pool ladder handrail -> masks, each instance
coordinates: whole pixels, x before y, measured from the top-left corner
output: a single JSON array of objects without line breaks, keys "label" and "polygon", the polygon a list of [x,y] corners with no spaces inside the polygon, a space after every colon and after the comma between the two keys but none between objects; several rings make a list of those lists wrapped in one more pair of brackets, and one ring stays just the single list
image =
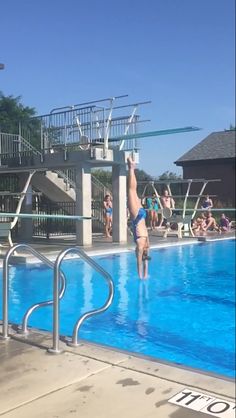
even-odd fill
[{"label": "pool ladder handrail", "polygon": [[[66,290],[66,280],[64,275],[60,270],[62,261],[68,253],[72,252],[77,254],[95,270],[104,277],[108,284],[109,292],[107,300],[102,307],[95,309],[83,314],[76,322],[73,329],[72,340],[67,342],[68,345],[75,346],[79,345],[78,340],[78,333],[81,326],[85,319],[102,312],[106,311],[113,301],[114,295],[114,286],[113,281],[109,273],[107,272],[81,249],[78,247],[71,247],[60,252],[55,262],[54,263],[30,246],[22,243],[23,244],[17,244],[10,248],[4,257],[3,264],[3,330],[1,338],[5,340],[9,339],[8,309],[9,289],[8,291],[9,273],[9,259],[16,249],[25,248],[43,262],[54,269],[53,290],[53,301],[40,302],[31,306],[26,312],[23,318],[22,327],[19,332],[26,335],[28,332],[27,326],[28,320],[32,312],[38,308],[52,304],[53,304],[53,347],[47,350],[55,355],[61,352],[59,348],[59,329],[60,325],[59,316],[59,302]],[[59,291],[59,281],[62,277],[62,285]]]},{"label": "pool ladder handrail", "polygon": [[60,352],[59,347],[59,280],[60,270],[61,264],[66,255],[70,253],[74,253],[78,255],[94,269],[104,277],[108,284],[109,292],[107,300],[102,307],[95,309],[83,314],[76,322],[73,329],[73,332],[71,341],[67,341],[67,344],[71,346],[78,346],[78,333],[81,326],[85,319],[100,313],[106,311],[111,304],[113,300],[114,296],[114,284],[110,274],[106,271],[90,257],[80,248],[76,246],[61,251],[56,260],[54,266],[54,293],[53,326],[53,347],[49,352],[56,353]]},{"label": "pool ladder handrail", "polygon": [[[21,244],[17,244],[10,248],[4,257],[3,262],[3,330],[1,338],[4,339],[9,339],[9,326],[8,311],[9,289],[9,285],[8,287],[9,279],[9,260],[11,256],[15,251],[23,248],[27,250],[41,261],[54,270],[54,263],[42,254],[34,249],[29,245],[23,243]],[[28,308],[23,317],[22,324],[21,328],[17,329],[19,333],[26,335],[28,334],[28,321],[30,316],[36,309],[53,304],[53,300],[41,302],[35,304]],[[61,288],[59,292],[59,299],[63,298],[66,288],[66,280],[63,272],[60,272],[59,275],[62,281]]]}]

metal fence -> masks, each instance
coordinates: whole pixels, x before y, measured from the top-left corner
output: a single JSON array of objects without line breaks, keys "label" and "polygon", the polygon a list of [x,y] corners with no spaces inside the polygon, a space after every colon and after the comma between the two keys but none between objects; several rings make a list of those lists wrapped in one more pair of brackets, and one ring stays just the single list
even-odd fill
[{"label": "metal fence", "polygon": [[0,176],[0,194],[2,197],[2,193],[5,192],[16,192],[19,188],[19,179],[17,175],[13,174],[5,173],[1,173]]},{"label": "metal fence", "polygon": [[[110,139],[124,136],[129,130],[129,134],[133,134],[137,132],[137,124],[138,116],[133,117],[132,121],[130,121],[130,115],[117,117],[109,119],[103,115],[104,112],[94,106],[92,107],[75,110],[69,110],[53,114],[44,115],[40,117],[42,128],[42,133],[41,148],[45,153],[49,149],[61,145],[69,147],[78,144],[82,144],[84,147],[86,144],[93,145],[103,145],[106,137]],[[127,140],[123,149],[133,149],[138,147],[136,140]],[[108,146],[110,147],[119,147],[120,141],[117,141]]]},{"label": "metal fence", "polygon": [[[38,236],[50,238],[50,236],[67,235],[76,234],[76,220],[59,219],[59,215],[75,215],[75,202],[59,202],[55,203],[51,202],[45,203],[35,202],[33,207],[34,213],[41,214],[48,214],[58,216],[58,218],[44,219],[33,219],[33,235]],[[92,221],[92,232],[103,232],[103,202],[93,201],[92,204],[92,217],[94,218]]]},{"label": "metal fence", "polygon": [[27,166],[31,163],[31,159],[35,154],[41,155],[39,151],[27,140],[19,134],[14,134],[4,133],[0,132],[0,166],[5,166],[18,167],[19,165],[23,165]]},{"label": "metal fence", "polygon": [[[33,219],[33,235],[37,237],[43,237],[50,238],[50,236],[69,235],[76,233],[76,220],[71,220],[59,218],[60,215],[75,215],[75,202],[51,202],[49,201],[45,202],[38,199],[36,195],[33,195],[33,213],[42,215],[47,214],[58,216],[58,218],[44,219]],[[92,232],[95,233],[103,232],[104,227],[103,222],[103,201],[92,201],[91,214],[94,219],[92,221]],[[0,211],[15,213],[19,196],[5,195],[1,195],[0,191]],[[18,236],[21,221],[19,220],[12,232],[14,237]],[[11,222],[12,218],[7,219],[0,216],[0,222]]]},{"label": "metal fence", "polygon": [[148,121],[142,120],[137,112],[140,106],[151,102],[142,102],[120,105],[120,100],[127,97],[127,95],[103,99],[61,108],[53,109],[49,114],[33,117],[28,121],[23,123],[19,123],[17,134],[0,133],[0,165],[7,165],[11,162],[11,166],[27,165],[28,159],[33,155],[40,154],[43,160],[44,154],[52,151],[53,147],[55,151],[57,146],[65,148],[68,147],[76,147],[76,151],[87,149],[86,147],[97,146],[103,146],[104,150],[108,148],[117,148],[121,150],[133,150],[138,149],[138,143],[136,138],[123,140],[126,135],[138,134],[138,127],[140,123]]},{"label": "metal fence", "polygon": [[[128,134],[136,134],[138,130],[138,124],[144,122],[137,113],[138,107],[151,102],[142,102],[115,106],[115,103],[126,96],[113,97],[115,98],[104,99],[76,105],[53,109],[49,114],[42,115],[34,118],[41,123],[41,149],[45,152],[57,146],[74,146],[75,144],[104,145],[105,142],[109,143],[109,139],[121,138]],[[132,150],[138,148],[137,139],[130,139],[124,142],[121,139],[109,144],[109,148],[116,148],[121,146],[123,150]]]}]

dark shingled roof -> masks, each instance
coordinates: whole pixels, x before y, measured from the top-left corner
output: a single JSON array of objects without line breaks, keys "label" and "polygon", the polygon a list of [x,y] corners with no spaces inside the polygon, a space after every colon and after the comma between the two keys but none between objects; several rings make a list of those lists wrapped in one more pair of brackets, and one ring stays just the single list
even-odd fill
[{"label": "dark shingled roof", "polygon": [[202,160],[209,160],[220,159],[235,158],[235,138],[236,130],[227,130],[229,131],[214,132],[212,133],[195,146],[182,156],[175,162],[178,166],[182,162]]}]

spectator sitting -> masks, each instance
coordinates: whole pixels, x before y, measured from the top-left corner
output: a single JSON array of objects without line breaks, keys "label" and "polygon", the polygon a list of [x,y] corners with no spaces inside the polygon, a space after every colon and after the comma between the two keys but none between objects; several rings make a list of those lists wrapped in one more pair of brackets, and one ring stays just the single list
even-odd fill
[{"label": "spectator sitting", "polygon": [[202,218],[198,217],[199,218],[194,219],[192,225],[192,230],[194,231],[194,235],[195,234],[199,233],[202,229],[201,230],[202,220],[203,222]]},{"label": "spectator sitting", "polygon": [[230,222],[228,218],[226,217],[224,213],[222,213],[219,223],[219,227],[221,232],[225,232],[229,231],[230,227]]},{"label": "spectator sitting", "polygon": [[203,230],[206,231],[219,231],[219,228],[214,217],[213,217],[211,212],[208,212],[206,215],[206,224],[207,225],[203,226]]},{"label": "spectator sitting", "polygon": [[207,225],[206,224],[206,217],[203,212],[200,217],[199,217],[193,221],[192,229],[194,230],[195,235],[204,231]]},{"label": "spectator sitting", "polygon": [[204,209],[210,210],[213,206],[213,203],[209,196],[210,195],[206,195],[206,196],[202,204],[201,208]]}]

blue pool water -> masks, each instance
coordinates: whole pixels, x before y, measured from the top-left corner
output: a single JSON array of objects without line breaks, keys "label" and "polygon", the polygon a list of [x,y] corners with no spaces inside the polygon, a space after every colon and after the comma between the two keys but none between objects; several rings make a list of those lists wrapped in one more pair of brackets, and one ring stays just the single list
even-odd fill
[{"label": "blue pool water", "polygon": [[[104,313],[89,319],[83,325],[80,331],[80,338],[161,359],[230,377],[234,377],[235,361],[234,348],[235,334],[235,240],[230,240],[152,250],[148,281],[137,278],[135,258],[133,252],[98,257],[94,259],[111,274],[115,283],[115,295],[113,305]],[[100,306],[104,303],[108,293],[106,282],[86,264],[79,260],[66,260],[62,265],[68,281],[66,293],[61,303],[61,325],[60,334],[71,335],[74,324],[80,314]],[[26,267],[10,267],[10,322],[20,323],[24,312],[33,303],[50,299],[52,295],[52,272],[41,265],[33,265]],[[31,318],[30,325],[47,330],[52,330],[52,307],[47,307],[36,311]],[[2,292],[2,287],[0,287],[0,297]]]}]

